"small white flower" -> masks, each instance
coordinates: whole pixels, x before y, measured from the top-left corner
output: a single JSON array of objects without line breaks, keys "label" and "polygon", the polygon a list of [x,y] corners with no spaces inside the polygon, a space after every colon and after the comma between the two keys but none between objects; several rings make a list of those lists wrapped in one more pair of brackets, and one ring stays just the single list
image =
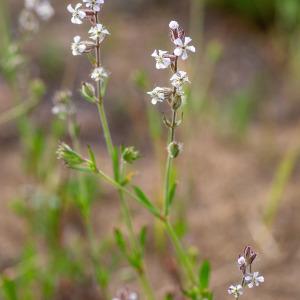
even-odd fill
[{"label": "small white flower", "polygon": [[86,3],[86,7],[87,7],[92,10],[96,12],[99,12],[101,8],[101,5],[104,4],[104,0],[83,0],[84,3]]},{"label": "small white flower", "polygon": [[184,40],[184,42],[182,39],[178,38],[174,41],[174,44],[177,46],[175,50],[174,49],[174,54],[179,57],[180,57],[184,60],[186,60],[188,57],[188,50],[194,53],[196,52],[196,48],[193,46],[189,45],[189,43],[193,40],[189,37],[185,37]]},{"label": "small white flower", "polygon": [[89,30],[90,38],[94,40],[98,40],[99,38],[99,42],[102,42],[104,40],[105,36],[110,34],[108,30],[101,24],[95,24],[97,25],[93,27]]},{"label": "small white flower", "polygon": [[228,294],[232,295],[236,298],[240,298],[238,297],[243,294],[243,289],[241,285],[239,284],[237,285],[231,285],[228,290]]},{"label": "small white flower", "polygon": [[46,21],[50,19],[54,14],[54,10],[50,3],[49,2],[44,0],[45,1],[41,1],[35,6],[35,10],[37,14],[42,20]]},{"label": "small white flower", "polygon": [[241,266],[246,264],[246,260],[244,256],[240,256],[238,259],[238,265],[240,265]]},{"label": "small white flower", "polygon": [[108,78],[109,74],[108,73],[103,67],[99,67],[94,69],[91,75],[91,78],[97,82],[99,81],[103,81],[104,79]]},{"label": "small white flower", "polygon": [[171,21],[169,24],[169,28],[173,30],[175,30],[179,28],[179,25],[177,21]]},{"label": "small white flower", "polygon": [[178,72],[172,76],[170,80],[172,85],[177,88],[180,89],[181,89],[184,83],[188,83],[190,82],[186,72],[182,71],[180,71]]},{"label": "small white flower", "polygon": [[264,277],[259,274],[259,272],[254,272],[253,274],[249,274],[245,276],[245,280],[249,288],[253,288],[255,286],[260,286],[258,285],[264,282]]},{"label": "small white flower", "polygon": [[74,41],[71,46],[72,53],[74,56],[81,55],[86,49],[86,45],[81,41],[81,37],[79,36],[75,36],[73,40],[74,40]]},{"label": "small white flower", "polygon": [[155,50],[152,54],[151,56],[155,58],[156,62],[156,68],[159,69],[165,69],[169,67],[171,63],[171,59],[164,56],[169,52],[160,50]]},{"label": "small white flower", "polygon": [[71,22],[75,24],[80,24],[84,23],[81,21],[86,17],[86,13],[81,9],[82,5],[83,4],[80,3],[76,4],[75,8],[74,9],[70,3],[67,7],[67,9],[72,15]]},{"label": "small white flower", "polygon": [[166,89],[165,88],[157,87],[156,88],[149,92],[146,93],[151,97],[151,102],[154,106],[155,105],[159,102],[163,102],[165,99],[165,93]]}]

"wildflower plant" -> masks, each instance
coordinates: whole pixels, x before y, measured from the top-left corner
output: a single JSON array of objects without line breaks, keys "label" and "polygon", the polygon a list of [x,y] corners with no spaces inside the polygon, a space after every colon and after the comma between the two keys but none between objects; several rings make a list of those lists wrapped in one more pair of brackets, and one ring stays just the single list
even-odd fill
[{"label": "wildflower plant", "polygon": [[244,294],[244,290],[246,287],[251,288],[257,287],[261,284],[264,283],[264,278],[259,272],[255,271],[253,271],[253,263],[257,257],[257,253],[255,252],[251,246],[246,246],[242,254],[240,254],[238,258],[237,263],[242,274],[242,278],[240,283],[231,285],[228,289],[228,294],[232,295],[234,298],[238,299]]},{"label": "wildflower plant", "polygon": [[64,160],[68,166],[74,169],[96,174],[114,187],[118,192],[128,237],[119,229],[115,228],[115,239],[118,246],[124,256],[135,271],[141,283],[145,297],[150,300],[155,299],[155,294],[147,275],[144,258],[146,235],[146,229],[142,228],[140,232],[136,235],[127,198],[131,198],[143,206],[151,214],[163,224],[166,232],[173,244],[179,264],[183,271],[182,278],[182,291],[188,297],[195,300],[212,299],[212,293],[208,290],[210,271],[210,267],[208,262],[203,263],[197,275],[194,262],[186,251],[177,234],[170,219],[170,209],[175,196],[177,183],[171,177],[173,160],[180,155],[183,149],[183,145],[175,140],[175,130],[182,123],[178,116],[183,105],[185,94],[184,90],[186,84],[190,83],[187,73],[179,68],[179,61],[188,59],[188,54],[196,51],[195,47],[190,44],[192,40],[186,36],[184,31],[175,20],[169,23],[171,41],[175,47],[172,52],[155,50],[152,55],[155,60],[157,69],[171,69],[170,87],[157,87],[152,91],[148,93],[154,105],[160,102],[167,102],[171,111],[171,119],[164,117],[163,121],[169,130],[169,136],[166,149],[167,158],[166,169],[166,176],[164,186],[164,205],[162,209],[156,206],[143,191],[140,187],[133,185],[131,173],[127,174],[126,165],[134,163],[140,156],[137,150],[133,147],[114,147],[104,107],[104,98],[108,81],[110,74],[103,66],[101,58],[101,45],[111,33],[100,21],[100,15],[104,1],[91,0],[73,5],[69,4],[67,9],[71,14],[71,22],[77,25],[87,23],[91,26],[88,32],[89,40],[82,40],[80,36],[75,36],[71,45],[71,50],[74,56],[87,54],[92,66],[90,78],[93,83],[87,82],[82,84],[81,93],[87,101],[96,105],[98,110],[109,157],[111,161],[113,177],[107,174],[97,164],[95,156],[90,146],[88,150],[89,157],[85,158],[74,149],[63,143],[59,147],[58,154],[59,158]]}]

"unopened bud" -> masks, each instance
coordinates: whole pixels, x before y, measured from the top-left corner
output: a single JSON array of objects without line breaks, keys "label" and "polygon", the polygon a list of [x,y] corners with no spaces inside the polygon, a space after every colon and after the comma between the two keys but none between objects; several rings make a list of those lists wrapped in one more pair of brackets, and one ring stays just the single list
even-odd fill
[{"label": "unopened bud", "polygon": [[95,88],[92,84],[85,82],[82,84],[81,93],[83,96],[88,102],[95,103],[96,99]]},{"label": "unopened bud", "polygon": [[174,158],[178,157],[183,150],[183,144],[181,143],[175,142],[175,141],[169,144],[167,149],[170,157],[174,159]]},{"label": "unopened bud", "polygon": [[135,161],[140,158],[140,155],[138,151],[133,147],[127,147],[129,148],[124,148],[122,151],[122,157],[124,161],[130,164],[131,164]]}]

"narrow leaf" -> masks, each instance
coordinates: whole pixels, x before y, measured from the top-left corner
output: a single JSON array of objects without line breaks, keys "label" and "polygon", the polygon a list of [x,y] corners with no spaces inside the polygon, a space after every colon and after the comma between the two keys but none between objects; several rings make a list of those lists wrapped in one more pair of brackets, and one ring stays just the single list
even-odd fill
[{"label": "narrow leaf", "polygon": [[135,186],[134,189],[135,193],[137,196],[141,204],[142,204],[154,215],[158,217],[160,217],[160,213],[159,212],[147,197],[144,193],[139,187]]},{"label": "narrow leaf", "polygon": [[114,234],[116,242],[120,250],[123,254],[127,255],[126,243],[122,233],[119,229],[115,229]]},{"label": "narrow leaf", "polygon": [[177,187],[177,183],[173,183],[173,184],[170,190],[169,191],[167,198],[166,209],[167,210],[166,213],[168,216],[170,208],[172,205],[175,195]]},{"label": "narrow leaf", "polygon": [[205,260],[202,265],[199,271],[199,285],[202,291],[208,288],[209,284],[211,269],[211,267],[209,261]]}]

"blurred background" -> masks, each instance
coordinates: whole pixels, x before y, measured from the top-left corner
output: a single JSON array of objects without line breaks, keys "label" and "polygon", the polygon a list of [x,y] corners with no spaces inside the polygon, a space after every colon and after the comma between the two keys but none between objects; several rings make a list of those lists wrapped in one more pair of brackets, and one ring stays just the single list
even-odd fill
[{"label": "blurred background", "polygon": [[[178,138],[184,145],[184,154],[178,160],[179,192],[174,220],[186,244],[191,246],[190,252],[213,263],[212,286],[216,299],[230,299],[226,291],[229,284],[240,277],[234,261],[247,243],[252,245],[260,252],[257,265],[267,280],[260,289],[248,292],[243,299],[298,299],[300,294],[298,281],[300,265],[300,201],[300,139],[300,0],[107,0],[103,12],[103,22],[112,34],[103,45],[102,56],[103,64],[111,73],[106,100],[106,107],[116,144],[134,145],[141,151],[142,157],[137,166],[137,180],[150,195],[158,195],[162,180],[161,163],[164,157],[166,130],[160,120],[167,107],[152,107],[145,93],[153,88],[167,83],[169,75],[155,69],[151,54],[154,49],[172,49],[167,33],[169,20],[177,20],[192,38],[198,52],[182,68],[189,72],[192,83],[185,109],[184,120]],[[91,144],[96,150],[99,161],[105,168],[108,164],[96,110],[94,106],[82,100],[79,91],[80,83],[88,78],[91,65],[82,57],[73,57],[69,47],[75,35],[87,36],[87,27],[71,24],[65,1],[52,0],[56,15],[48,22],[41,24],[39,32],[22,43],[22,52],[28,64],[13,78],[20,77],[15,85],[11,83],[7,66],[8,57],[4,50],[0,56],[0,113],[13,109],[16,90],[20,90],[21,100],[26,101],[21,73],[34,78],[40,78],[47,86],[42,102],[29,113],[41,137],[50,135],[53,130],[53,116],[51,112],[54,94],[61,89],[71,89],[76,106],[82,145]],[[34,251],[45,252],[45,234],[44,211],[35,210],[40,216],[24,214],[24,190],[32,196],[31,189],[42,182],[26,169],[26,153],[17,122],[13,121],[1,123],[0,138],[0,269],[6,272],[32,251],[33,228],[42,228],[38,235],[41,239]],[[150,245],[147,255],[153,284],[161,294],[173,286],[172,263],[158,253],[169,251],[151,218],[133,203],[132,207],[136,223],[150,225]],[[93,222],[98,238],[112,231],[118,220],[117,196],[106,186],[100,188],[91,180],[96,200],[93,212]],[[78,279],[78,284],[73,285],[65,274],[45,282],[52,287],[50,299],[99,299],[88,279]],[[18,17],[24,6],[21,0],[1,0],[0,45],[8,31],[12,39],[20,39]],[[73,242],[81,228],[76,211],[68,208],[65,213],[59,214],[60,234],[67,244]],[[112,276],[113,287],[118,288],[128,277],[125,263],[121,272]],[[40,153],[36,143],[31,155]],[[43,149],[51,148],[47,139],[43,145]],[[63,167],[54,159],[61,174]],[[72,273],[78,267],[72,265]],[[59,138],[66,139],[62,133]]]}]

